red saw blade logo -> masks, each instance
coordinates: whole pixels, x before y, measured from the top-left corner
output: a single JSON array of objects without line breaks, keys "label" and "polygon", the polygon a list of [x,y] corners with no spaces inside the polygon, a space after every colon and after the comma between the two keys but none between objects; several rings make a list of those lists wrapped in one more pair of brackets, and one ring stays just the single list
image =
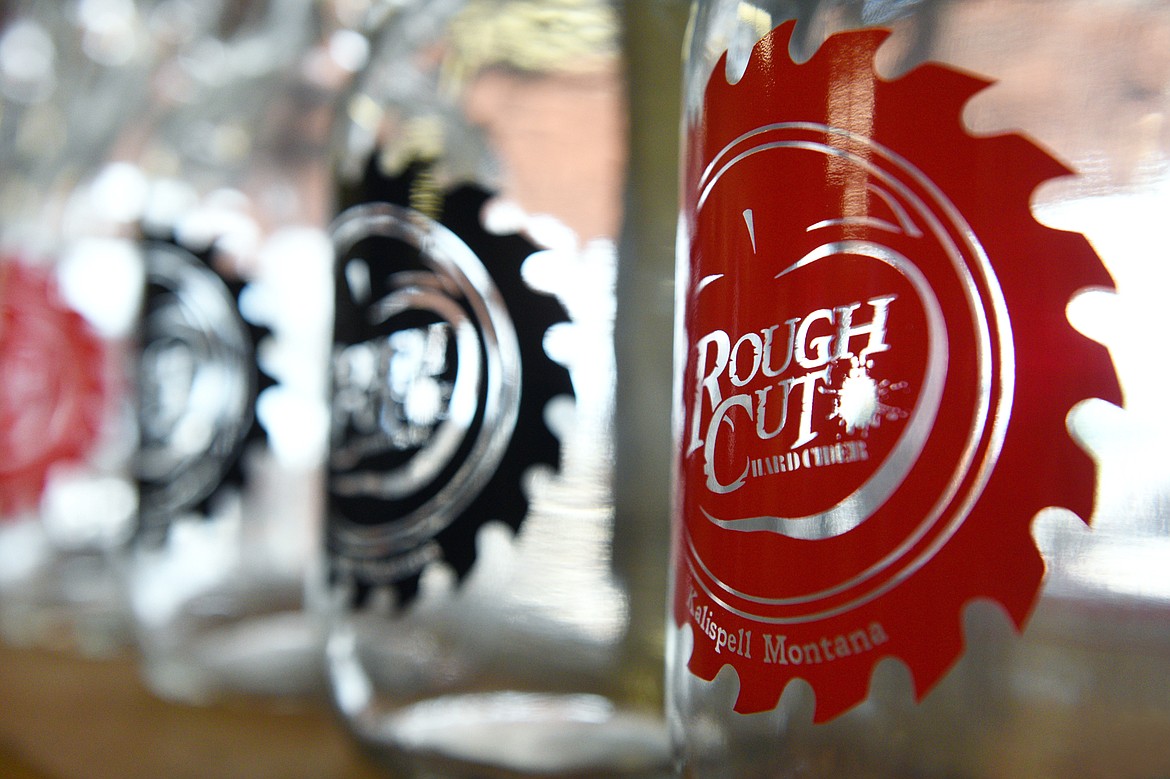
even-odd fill
[{"label": "red saw blade logo", "polygon": [[109,391],[104,375],[105,347],[80,314],[64,305],[50,270],[5,257],[0,260],[0,516],[35,509],[47,483],[50,470],[57,464],[82,460],[97,442]]},{"label": "red saw blade logo", "polygon": [[736,710],[747,713],[773,709],[788,681],[802,677],[815,688],[817,722],[831,719],[864,699],[873,667],[882,657],[898,657],[910,667],[921,698],[962,652],[961,610],[974,597],[994,598],[1021,628],[1035,600],[1045,568],[1029,531],[1037,511],[1058,504],[1089,518],[1094,500],[1094,464],[1066,433],[1065,414],[1089,396],[1118,401],[1119,391],[1106,350],[1073,331],[1063,312],[1072,295],[1086,287],[1112,284],[1085,237],[1041,226],[1029,212],[1029,196],[1040,183],[1070,171],[1018,134],[975,138],[960,125],[961,108],[989,82],[937,65],[925,65],[892,82],[876,77],[873,56],[888,32],[872,30],[835,34],[806,64],[795,64],[787,54],[792,25],[787,23],[758,43],[742,80],[731,86],[717,64],[698,125],[691,127],[687,190],[690,252],[685,310],[685,346],[675,619],[694,631],[691,671],[707,681],[731,664],[741,680]]}]

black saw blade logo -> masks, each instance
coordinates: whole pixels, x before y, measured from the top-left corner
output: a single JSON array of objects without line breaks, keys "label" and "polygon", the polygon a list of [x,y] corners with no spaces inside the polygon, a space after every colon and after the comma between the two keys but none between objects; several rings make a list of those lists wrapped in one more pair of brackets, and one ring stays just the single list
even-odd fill
[{"label": "black saw blade logo", "polygon": [[502,522],[518,530],[530,504],[522,484],[525,472],[536,465],[557,466],[560,444],[544,423],[545,406],[556,396],[573,394],[568,371],[548,358],[542,342],[549,327],[568,318],[559,301],[526,285],[520,267],[538,248],[519,235],[492,235],[483,228],[480,215],[490,195],[467,185],[442,195],[438,219],[405,205],[426,166],[411,166],[403,177],[385,177],[372,164],[358,204],[343,211],[330,229],[335,251],[335,316],[332,371],[333,425],[329,458],[327,531],[332,581],[350,587],[357,605],[375,588],[392,588],[400,604],[413,598],[424,567],[442,559],[461,579],[474,565],[476,533],[487,522]]},{"label": "black saw blade logo", "polygon": [[222,489],[242,490],[245,479],[241,457],[249,447],[266,442],[266,432],[255,416],[256,398],[276,381],[259,369],[256,359],[257,345],[271,333],[266,327],[246,321],[239,312],[239,299],[246,282],[219,274],[214,267],[214,247],[198,253],[181,246],[173,236],[149,237],[142,244],[146,274],[137,369],[137,416],[139,443],[135,472],[139,493],[139,534],[151,544],[161,541],[173,520],[187,510],[206,515],[212,512],[211,504]]}]

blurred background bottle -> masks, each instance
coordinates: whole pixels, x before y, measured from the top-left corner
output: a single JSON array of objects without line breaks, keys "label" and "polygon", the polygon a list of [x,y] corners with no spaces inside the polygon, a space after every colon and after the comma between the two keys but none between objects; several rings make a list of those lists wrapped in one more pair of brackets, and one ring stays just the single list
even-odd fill
[{"label": "blurred background bottle", "polygon": [[[679,294],[678,482],[668,669],[669,718],[683,776],[793,776],[1159,776],[1170,770],[1170,665],[1167,512],[1170,471],[1164,456],[1166,368],[1157,355],[1160,303],[1170,289],[1160,218],[1170,200],[1168,110],[1170,5],[1163,3],[830,0],[804,3],[704,0],[694,5],[685,80]],[[782,393],[789,413],[764,403]]]},{"label": "blurred background bottle", "polygon": [[0,634],[7,642],[105,655],[123,647],[130,638],[130,620],[115,561],[132,531],[135,506],[131,469],[134,436],[130,356],[141,270],[111,238],[78,190],[97,174],[126,124],[147,102],[147,85],[161,49],[140,6],[128,3],[73,5],[29,2],[5,4],[0,42],[0,243],[2,326],[0,333],[0,399],[4,447],[0,454]]},{"label": "blurred background bottle", "polygon": [[332,440],[329,459],[327,533],[332,610],[327,655],[334,700],[351,731],[391,768],[406,775],[659,775],[666,767],[665,731],[661,719],[660,623],[665,545],[644,522],[662,523],[663,511],[624,511],[615,502],[615,291],[619,254],[628,153],[629,106],[619,6],[581,0],[403,3],[389,18],[343,111],[336,138],[339,214],[331,229],[336,254]]},{"label": "blurred background bottle", "polygon": [[137,356],[138,515],[126,563],[126,580],[145,680],[155,693],[173,700],[199,704],[238,693],[290,696],[324,692],[321,635],[309,601],[319,590],[320,476],[328,423],[326,375],[330,313],[326,141],[334,96],[364,55],[365,44],[356,31],[333,28],[324,6],[307,0],[200,5],[207,26],[154,74],[155,99],[105,174],[123,198],[138,203],[125,224],[143,267],[144,281]]},{"label": "blurred background bottle", "polygon": [[303,608],[307,588],[319,593],[320,471],[328,422],[325,382],[330,318],[327,139],[334,98],[365,57],[364,15],[349,5],[308,1],[134,3],[14,4],[3,21],[3,111],[5,287],[2,379],[6,454],[1,508],[7,521],[0,535],[0,627],[8,641],[109,653],[134,643],[152,689],[169,698],[201,702],[229,689],[275,692],[322,688],[320,634]]}]

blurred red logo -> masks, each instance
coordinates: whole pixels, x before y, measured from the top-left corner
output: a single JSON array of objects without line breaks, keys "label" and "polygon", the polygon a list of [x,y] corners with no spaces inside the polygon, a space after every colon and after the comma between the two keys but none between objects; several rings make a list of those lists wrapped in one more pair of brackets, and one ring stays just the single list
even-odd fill
[{"label": "blurred red logo", "polygon": [[57,464],[83,459],[98,439],[106,398],[104,345],[84,319],[61,300],[50,268],[31,265],[12,258],[0,259],[0,518],[36,509],[51,470]]}]

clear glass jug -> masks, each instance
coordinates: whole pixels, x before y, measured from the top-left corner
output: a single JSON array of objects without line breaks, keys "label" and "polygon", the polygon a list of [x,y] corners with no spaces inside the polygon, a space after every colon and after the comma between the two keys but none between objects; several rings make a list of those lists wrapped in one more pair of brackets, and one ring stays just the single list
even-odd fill
[{"label": "clear glass jug", "polygon": [[1163,455],[1166,370],[1156,355],[1159,302],[1170,286],[1159,216],[1170,202],[1167,131],[1170,4],[977,0],[898,2],[713,2],[694,5],[685,83],[678,298],[674,543],[668,674],[669,716],[681,769],[686,776],[1159,776],[1170,770],[1170,614],[1165,574],[1170,466]]},{"label": "clear glass jug", "polygon": [[331,230],[336,254],[333,362],[333,429],[328,478],[327,544],[332,597],[327,655],[335,703],[353,733],[395,771],[416,776],[659,775],[667,769],[667,751],[660,706],[661,589],[647,584],[647,573],[665,562],[665,544],[617,545],[618,536],[637,537],[643,516],[626,515],[614,501],[615,291],[626,157],[627,112],[618,11],[606,2],[469,1],[404,3],[389,16],[338,126],[338,215]]}]

